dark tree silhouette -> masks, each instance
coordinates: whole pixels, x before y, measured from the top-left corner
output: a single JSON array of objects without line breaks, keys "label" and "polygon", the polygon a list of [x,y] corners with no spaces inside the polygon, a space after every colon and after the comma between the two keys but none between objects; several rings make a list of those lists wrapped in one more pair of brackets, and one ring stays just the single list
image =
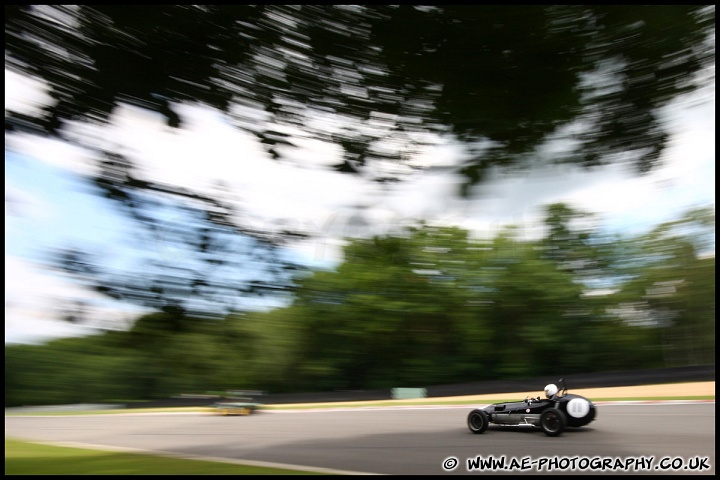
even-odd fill
[{"label": "dark tree silhouette", "polygon": [[[694,87],[694,76],[714,59],[714,5],[548,5],[528,6],[250,5],[88,6],[6,5],[5,10],[5,68],[45,81],[53,101],[36,117],[6,109],[5,132],[25,131],[83,143],[64,128],[70,121],[107,122],[117,104],[130,104],[164,114],[170,127],[182,128],[178,104],[199,103],[224,111],[236,126],[255,135],[273,157],[279,159],[294,140],[281,127],[298,127],[309,137],[341,145],[345,156],[335,171],[368,176],[368,166],[380,158],[413,166],[411,151],[431,133],[453,137],[467,145],[468,160],[455,168],[466,178],[461,193],[482,182],[489,167],[526,166],[533,163],[535,149],[549,139],[564,135],[564,126],[584,125],[570,137],[576,147],[557,160],[592,167],[614,161],[618,154],[631,155],[638,172],[648,172],[658,161],[668,138],[658,115],[659,109]],[[202,195],[136,176],[131,160],[116,152],[97,152],[98,172],[93,180],[102,195],[114,201],[150,235],[181,246],[195,261],[188,267],[151,258],[131,279],[95,269],[82,278],[104,294],[175,312],[186,312],[189,298],[203,295],[211,309],[232,310],[235,295],[290,289],[293,264],[280,256],[276,247],[299,232],[257,230],[239,223],[221,196]],[[250,264],[234,256],[240,250],[227,245],[231,238],[251,239],[240,251],[263,258],[268,269],[254,273],[256,280],[235,281],[218,274],[221,265],[233,265],[235,274]],[[150,214],[166,202],[176,202],[187,221],[173,226]],[[335,118],[333,130],[312,121],[320,115]],[[76,264],[65,264],[61,253],[56,263],[77,277]],[[382,173],[373,179],[382,182],[403,179]],[[388,150],[377,145],[388,139],[396,148]]]},{"label": "dark tree silhouette", "polygon": [[[374,142],[390,136],[399,142],[414,142],[413,134],[423,132],[450,134],[479,148],[462,170],[470,184],[480,182],[488,166],[524,164],[535,147],[573,121],[587,125],[577,138],[577,149],[564,160],[591,167],[612,161],[614,153],[632,153],[639,173],[655,166],[668,138],[658,117],[658,109],[693,86],[693,75],[714,58],[714,44],[706,43],[714,29],[714,6],[686,5],[390,6],[306,5],[36,6],[6,6],[6,67],[37,76],[49,83],[55,101],[41,118],[28,118],[6,111],[6,128],[34,128],[61,136],[64,123],[75,118],[106,119],[117,102],[129,102],[164,114],[170,126],[180,126],[182,121],[173,107],[178,102],[199,102],[232,114],[238,127],[252,131],[274,156],[282,155],[278,147],[292,143],[275,126],[289,124],[302,127],[309,135],[340,144],[346,153],[338,172],[359,172],[373,159],[389,156],[399,162],[408,161],[400,146],[392,155],[373,148]],[[347,127],[335,133],[314,127],[308,120],[321,111],[348,120]],[[251,121],[230,108],[239,105],[265,112],[267,121]],[[368,129],[375,122],[380,128]]]}]

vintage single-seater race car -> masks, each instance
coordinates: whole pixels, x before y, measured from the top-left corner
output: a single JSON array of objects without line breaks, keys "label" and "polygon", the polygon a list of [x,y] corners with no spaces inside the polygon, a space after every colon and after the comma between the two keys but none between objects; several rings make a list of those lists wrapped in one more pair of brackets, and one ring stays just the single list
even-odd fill
[{"label": "vintage single-seater race car", "polygon": [[474,409],[468,414],[467,423],[470,431],[475,434],[480,434],[486,431],[490,424],[509,426],[528,426],[542,429],[547,436],[558,436],[568,427],[581,427],[587,425],[597,417],[597,406],[590,400],[582,396],[568,393],[564,380],[560,378],[561,390],[554,384],[550,384],[545,387],[546,399],[539,396],[535,398],[527,397],[522,401],[497,403]]}]

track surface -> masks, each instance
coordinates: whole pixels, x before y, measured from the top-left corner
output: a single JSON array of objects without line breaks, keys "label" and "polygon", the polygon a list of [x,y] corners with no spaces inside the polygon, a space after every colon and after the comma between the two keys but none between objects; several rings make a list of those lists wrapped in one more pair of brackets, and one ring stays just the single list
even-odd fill
[{"label": "track surface", "polygon": [[[538,430],[492,426],[482,435],[472,435],[466,427],[466,418],[472,406],[371,408],[316,411],[262,411],[250,416],[224,417],[209,413],[158,413],[73,416],[5,416],[5,436],[21,439],[117,449],[136,449],[193,458],[206,457],[228,461],[245,461],[309,467],[340,473],[393,474],[474,474],[529,473],[535,470],[496,471],[468,469],[468,460],[476,457],[536,462],[577,458],[577,462],[601,459],[607,462],[652,459],[652,467],[641,468],[573,471],[557,468],[551,474],[715,474],[715,402],[691,403],[598,404],[598,419],[585,428],[568,430],[560,437],[550,438]],[[698,458],[711,468],[700,470],[656,470],[665,456],[683,465]],[[452,457],[459,461],[453,470],[445,470],[442,464]]]}]

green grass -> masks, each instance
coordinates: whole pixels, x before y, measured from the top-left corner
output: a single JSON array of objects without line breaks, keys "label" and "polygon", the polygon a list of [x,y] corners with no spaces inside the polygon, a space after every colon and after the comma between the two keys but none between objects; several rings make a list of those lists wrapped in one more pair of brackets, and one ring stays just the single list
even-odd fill
[{"label": "green grass", "polygon": [[316,475],[321,473],[208,461],[167,457],[138,453],[115,452],[49,445],[22,441],[5,437],[5,475]]}]

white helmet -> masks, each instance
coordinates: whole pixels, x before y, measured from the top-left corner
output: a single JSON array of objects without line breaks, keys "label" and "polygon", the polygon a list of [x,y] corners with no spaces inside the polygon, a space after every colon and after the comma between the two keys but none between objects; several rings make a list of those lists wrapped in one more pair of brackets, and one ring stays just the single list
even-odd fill
[{"label": "white helmet", "polygon": [[557,386],[554,384],[549,384],[545,386],[544,390],[547,398],[551,398],[557,394],[558,390]]}]

